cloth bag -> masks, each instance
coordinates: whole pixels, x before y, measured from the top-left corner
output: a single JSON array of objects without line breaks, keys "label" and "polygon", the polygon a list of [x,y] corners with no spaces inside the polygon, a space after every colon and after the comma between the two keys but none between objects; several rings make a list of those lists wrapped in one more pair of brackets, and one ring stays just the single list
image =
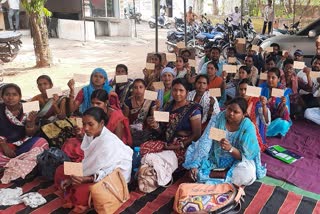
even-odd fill
[{"label": "cloth bag", "polygon": [[228,213],[236,213],[240,212],[241,208],[241,201],[243,201],[244,196],[244,192],[243,188],[236,188],[234,185],[226,183],[214,185],[191,183],[184,183],[180,184],[175,196],[174,205],[174,210],[178,213],[205,213],[212,212],[217,214]]},{"label": "cloth bag", "polygon": [[67,118],[65,119],[56,121],[45,125],[41,127],[42,133],[43,133],[45,138],[48,140],[50,147],[54,147],[61,148],[65,141],[70,138],[75,137],[74,133],[73,132],[73,128],[76,124],[76,122],[75,118]]},{"label": "cloth bag", "polygon": [[157,176],[156,172],[153,167],[146,164],[142,164],[144,165],[141,165],[138,171],[138,184],[139,190],[145,193],[149,193],[155,190],[159,187],[157,180]]},{"label": "cloth bag", "polygon": [[89,187],[90,191],[89,204],[90,207],[91,198],[95,209],[97,213],[107,213],[105,214],[113,213],[126,201],[130,198],[128,187],[126,182],[119,168],[117,168],[110,174],[100,181],[94,184]]},{"label": "cloth bag", "polygon": [[47,150],[44,150],[44,152],[37,156],[37,159],[38,167],[40,170],[42,176],[49,180],[54,180],[54,177],[56,169],[66,161],[70,161],[69,157],[62,151],[58,148],[54,147],[52,147]]},{"label": "cloth bag", "polygon": [[168,150],[157,153],[150,153],[144,156],[141,161],[141,166],[138,172],[138,182],[139,190],[146,193],[152,192],[160,186],[165,187],[172,179],[172,174],[178,167],[178,159],[173,151]]}]

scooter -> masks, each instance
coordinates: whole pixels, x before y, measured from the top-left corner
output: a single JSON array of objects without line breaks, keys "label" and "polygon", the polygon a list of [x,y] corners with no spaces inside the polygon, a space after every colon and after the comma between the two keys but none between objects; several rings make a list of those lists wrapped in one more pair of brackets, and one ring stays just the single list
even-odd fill
[{"label": "scooter", "polygon": [[184,22],[182,18],[178,18],[176,17],[174,18],[175,22],[175,27],[177,31],[182,31],[180,32],[184,31]]},{"label": "scooter", "polygon": [[[171,27],[171,23],[167,17],[165,16],[159,16],[158,19],[158,26],[161,28],[165,28],[169,29]],[[148,23],[150,28],[152,28],[152,29],[156,27],[155,16],[153,16],[149,19]]]},{"label": "scooter", "polygon": [[0,59],[1,61],[6,63],[12,61],[17,55],[20,49],[22,43],[20,39],[21,39],[22,35],[20,32],[1,32],[0,35]]},{"label": "scooter", "polygon": [[138,12],[136,12],[132,9],[134,8],[129,8],[128,12],[126,8],[124,10],[125,18],[130,19],[134,19],[138,25],[139,23],[140,25],[141,19],[142,14]]}]

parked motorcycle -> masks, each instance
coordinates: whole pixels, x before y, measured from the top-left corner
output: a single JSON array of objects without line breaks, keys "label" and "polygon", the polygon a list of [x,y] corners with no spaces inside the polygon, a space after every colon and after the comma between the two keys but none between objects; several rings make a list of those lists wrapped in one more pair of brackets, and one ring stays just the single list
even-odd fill
[{"label": "parked motorcycle", "polygon": [[[167,50],[169,53],[173,53],[177,43],[180,42],[184,41],[185,36],[184,32],[176,31],[168,31],[167,34],[167,40],[166,42],[167,46]],[[187,41],[189,41],[193,38],[192,33],[188,32],[187,33]]]},{"label": "parked motorcycle", "polygon": [[135,9],[129,7],[128,11],[125,7],[124,12],[124,14],[126,19],[134,19],[138,25],[139,24],[141,23],[141,18],[142,14],[138,12],[134,12],[137,10],[133,10]]},{"label": "parked motorcycle", "polygon": [[1,33],[0,34],[0,60],[6,63],[11,61],[14,60],[18,53],[20,49],[22,43],[20,39],[22,36],[22,34],[18,32],[3,32]]},{"label": "parked motorcycle", "polygon": [[182,18],[178,18],[176,17],[174,18],[175,22],[175,27],[177,31],[181,31],[182,32],[184,28],[184,22]]},{"label": "parked motorcycle", "polygon": [[[171,23],[167,17],[165,16],[159,16],[158,19],[158,26],[161,28],[165,28],[169,29],[171,27]],[[152,29],[156,27],[155,16],[153,16],[149,19],[148,23],[150,28],[152,28]]]},{"label": "parked motorcycle", "polygon": [[273,29],[273,34],[276,35],[281,35],[288,34],[292,35],[298,33],[296,32],[300,31],[300,27],[299,26],[301,22],[302,17],[300,17],[298,21],[294,23],[289,26],[285,24],[283,24],[283,25],[285,29]]},{"label": "parked motorcycle", "polygon": [[243,33],[243,37],[245,37],[248,42],[252,42],[254,38],[255,38],[257,33],[256,32],[254,29],[254,27],[252,21],[250,17],[248,17],[246,21],[244,20],[245,22],[243,24],[243,29],[242,27]]},{"label": "parked motorcycle", "polygon": [[[185,35],[184,31],[180,32],[181,31],[169,31],[167,34],[167,42],[166,40],[167,48],[168,52],[173,53],[177,43],[183,41],[184,41]],[[195,35],[199,33],[199,28],[195,25],[193,26],[187,26],[187,42],[189,42],[191,40],[195,39]],[[190,44],[192,44],[191,42]]]}]

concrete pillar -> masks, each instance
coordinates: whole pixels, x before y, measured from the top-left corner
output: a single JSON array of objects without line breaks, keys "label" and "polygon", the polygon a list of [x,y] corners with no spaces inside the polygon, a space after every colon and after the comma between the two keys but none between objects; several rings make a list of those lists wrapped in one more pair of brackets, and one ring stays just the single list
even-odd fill
[{"label": "concrete pillar", "polygon": [[[95,40],[95,33],[94,22],[92,21],[86,21],[85,24],[87,26],[84,26],[84,21],[80,20],[73,20],[59,19],[58,22],[58,30],[57,28],[58,36],[59,38],[73,40],[82,41],[86,41]],[[86,30],[86,35],[85,32],[85,28]]]}]

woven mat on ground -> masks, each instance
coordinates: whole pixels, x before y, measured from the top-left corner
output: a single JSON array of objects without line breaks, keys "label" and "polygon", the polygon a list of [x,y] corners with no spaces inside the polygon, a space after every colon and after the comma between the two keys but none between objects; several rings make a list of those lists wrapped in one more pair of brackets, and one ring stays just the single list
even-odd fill
[{"label": "woven mat on ground", "polygon": [[320,173],[320,126],[306,121],[295,121],[293,125],[290,129],[286,136],[280,139],[278,138],[272,138],[268,139],[268,145],[279,145],[292,151],[304,157],[303,158],[291,164],[287,164],[264,153],[262,155],[262,162],[267,164],[267,175],[273,177],[277,179],[283,180],[305,190],[319,194],[320,194],[320,187],[319,183]]},{"label": "woven mat on ground", "polygon": [[[246,194],[245,201],[242,206],[242,213],[277,213],[283,213],[320,214],[320,202],[316,200],[303,196],[298,195],[294,193],[275,186],[266,185],[259,182],[256,182],[245,189]],[[159,188],[153,192],[148,194],[132,191],[130,194],[130,198],[116,213],[129,214],[136,214],[134,213],[148,214],[152,213],[165,214],[173,213],[172,209],[175,193],[180,183],[186,182],[190,182],[190,180],[184,176],[177,174],[174,177],[174,182],[169,188]],[[56,190],[52,183],[38,177],[32,180],[21,181],[17,184],[4,185],[0,184],[0,188],[14,188],[18,186],[22,187],[24,192],[38,192],[46,198],[47,203],[41,206],[36,209],[32,209],[22,204],[11,206],[0,206],[0,214],[10,214],[14,213],[23,214],[29,213],[36,214],[50,213],[59,214],[66,214],[70,212],[70,209],[61,208],[62,202],[61,198],[62,192]],[[91,214],[96,213],[93,211],[88,212]]]}]

